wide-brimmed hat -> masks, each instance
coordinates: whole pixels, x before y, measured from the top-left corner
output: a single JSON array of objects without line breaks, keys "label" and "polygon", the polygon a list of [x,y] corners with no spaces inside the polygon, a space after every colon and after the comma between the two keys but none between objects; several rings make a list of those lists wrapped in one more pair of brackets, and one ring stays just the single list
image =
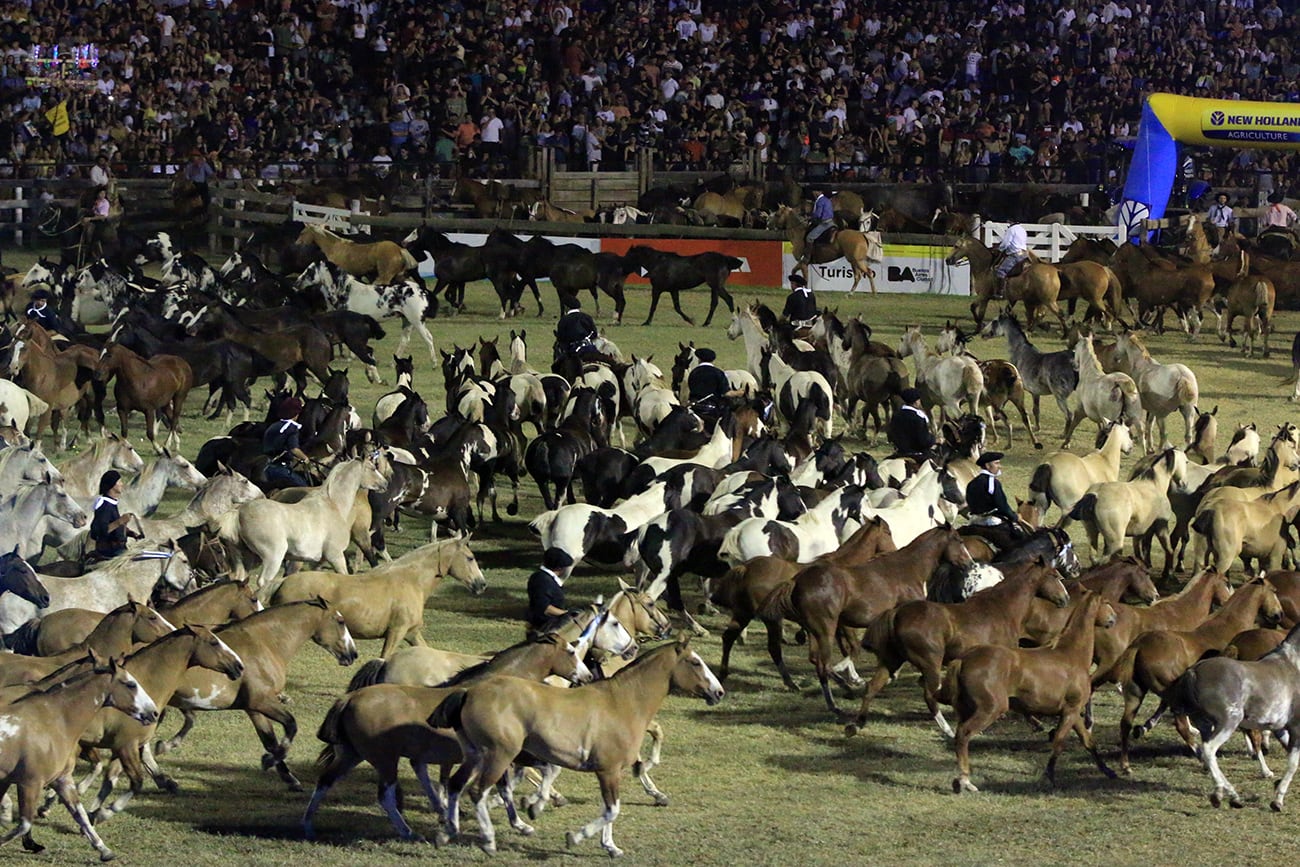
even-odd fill
[{"label": "wide-brimmed hat", "polygon": [[995,451],[990,451],[980,455],[976,462],[981,467],[985,467],[994,462],[1002,460],[1004,453]]},{"label": "wide-brimmed hat", "polygon": [[920,390],[914,387],[908,387],[901,391],[900,396],[905,404],[911,404],[920,400],[922,396]]},{"label": "wide-brimmed hat", "polygon": [[696,357],[702,362],[712,362],[716,360],[716,353],[714,350],[707,348],[699,348],[695,350]]},{"label": "wide-brimmed hat", "polygon": [[1280,204],[1283,200],[1283,195],[1280,191],[1272,193],[1268,197],[1268,202],[1274,204]]}]

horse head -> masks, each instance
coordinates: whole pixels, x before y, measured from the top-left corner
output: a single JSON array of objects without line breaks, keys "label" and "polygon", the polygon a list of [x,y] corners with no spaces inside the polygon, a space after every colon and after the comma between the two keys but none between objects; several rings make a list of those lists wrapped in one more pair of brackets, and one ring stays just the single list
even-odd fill
[{"label": "horse head", "polygon": [[675,646],[677,660],[672,672],[672,685],[678,689],[692,695],[704,698],[707,705],[713,706],[721,702],[725,695],[725,690],[721,683],[700,656],[689,647],[690,636],[687,632],[679,638]]}]

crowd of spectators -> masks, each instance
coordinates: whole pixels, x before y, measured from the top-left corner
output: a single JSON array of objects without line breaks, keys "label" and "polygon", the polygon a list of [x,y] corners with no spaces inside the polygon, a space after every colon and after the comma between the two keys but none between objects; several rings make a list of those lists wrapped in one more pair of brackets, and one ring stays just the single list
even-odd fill
[{"label": "crowd of spectators", "polygon": [[[518,175],[532,150],[550,148],[560,168],[614,170],[630,167],[637,150],[652,146],[659,168],[724,168],[747,157],[813,180],[1026,180],[1113,184],[1124,162],[1121,147],[1135,134],[1143,95],[1157,90],[1219,98],[1300,102],[1300,19],[1292,2],[1242,0],[562,0],[8,0],[0,4],[5,120],[0,126],[0,173],[75,174],[104,153],[117,173],[154,174],[187,171],[193,154],[220,176],[268,176],[360,164],[381,177],[403,163],[472,176]],[[1269,190],[1296,174],[1296,155],[1226,150],[1195,155],[1194,177]],[[96,45],[98,64],[77,82],[30,81],[32,47]],[[55,138],[48,112],[66,98],[71,129]]]}]

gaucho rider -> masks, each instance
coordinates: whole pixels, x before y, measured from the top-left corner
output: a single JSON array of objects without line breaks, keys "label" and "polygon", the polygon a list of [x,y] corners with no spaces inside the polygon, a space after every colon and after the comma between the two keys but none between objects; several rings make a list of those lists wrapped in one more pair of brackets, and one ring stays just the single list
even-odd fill
[{"label": "gaucho rider", "polygon": [[572,306],[562,314],[558,322],[555,331],[554,360],[569,356],[580,358],[587,352],[595,350],[592,342],[596,336],[597,329],[593,318],[581,309],[579,300],[571,299]]},{"label": "gaucho rider", "polygon": [[1027,231],[1014,216],[1003,237],[998,249],[1004,253],[1004,257],[998,265],[995,272],[998,279],[997,289],[999,296],[1005,298],[1007,286],[1008,277],[1017,266],[1028,258],[1029,254]]},{"label": "gaucho rider", "polygon": [[710,348],[700,348],[695,351],[700,363],[687,376],[688,399],[692,410],[704,419],[716,421],[730,410],[729,398],[744,396],[744,392],[732,390],[726,373],[715,365],[716,353]]},{"label": "gaucho rider", "polygon": [[303,408],[302,401],[293,395],[282,400],[278,413],[279,420],[270,424],[263,435],[262,452],[270,458],[265,471],[267,481],[281,487],[306,487],[310,482],[292,468],[294,459],[307,463],[311,459],[301,450],[299,440],[301,425],[297,420]]},{"label": "gaucho rider", "polygon": [[1005,538],[994,539],[1004,548],[1025,536],[1025,531],[1017,515],[1010,506],[1000,480],[1002,453],[994,451],[982,454],[976,462],[982,471],[967,485],[965,494],[972,525],[996,529],[998,537],[1006,534]]}]

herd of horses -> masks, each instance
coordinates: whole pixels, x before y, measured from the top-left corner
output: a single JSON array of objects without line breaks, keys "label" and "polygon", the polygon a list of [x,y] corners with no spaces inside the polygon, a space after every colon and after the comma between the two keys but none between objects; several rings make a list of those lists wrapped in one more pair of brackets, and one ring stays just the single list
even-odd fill
[{"label": "herd of horses", "polygon": [[[36,850],[31,829],[46,788],[53,789],[103,858],[113,855],[95,830],[152,780],[163,790],[176,787],[156,761],[186,738],[200,711],[243,710],[263,746],[262,765],[299,790],[288,756],[299,725],[285,699],[289,662],[310,640],[347,666],[359,659],[357,640],[382,640],[381,658],[364,665],[320,723],[321,771],[302,823],[310,839],[329,791],[363,761],[379,774],[378,804],[402,839],[418,839],[402,812],[397,765],[409,761],[446,841],[461,835],[460,799],[473,803],[483,849],[494,852],[493,794],[519,834],[552,802],[561,768],[597,775],[601,814],[567,836],[570,846],[595,835],[612,856],[622,777],[630,769],[657,804],[668,800],[650,778],[664,739],[657,715],[672,687],[717,704],[745,628],[759,620],[781,682],[794,689],[784,636],[787,621],[804,635],[821,698],[850,735],[871,728],[876,697],[909,663],[920,672],[926,715],[954,744],[957,792],[973,792],[970,741],[1008,711],[1054,723],[1047,779],[1072,733],[1110,776],[1093,731],[1092,692],[1112,682],[1123,690],[1119,770],[1130,771],[1130,744],[1167,712],[1214,776],[1213,803],[1241,801],[1217,764],[1217,750],[1240,727],[1265,770],[1261,732],[1280,733],[1290,761],[1272,803],[1279,811],[1300,757],[1300,718],[1264,699],[1295,694],[1300,647],[1300,583],[1288,546],[1300,505],[1300,430],[1283,424],[1267,442],[1245,424],[1219,454],[1216,411],[1203,411],[1196,375],[1184,364],[1155,361],[1134,324],[1156,325],[1170,309],[1195,333],[1198,315],[1251,276],[1247,253],[1190,264],[1146,248],[1120,249],[1087,267],[1012,278],[1003,312],[976,324],[979,337],[1006,340],[1009,360],[975,358],[962,328],[905,328],[896,344],[878,340],[867,320],[824,310],[811,328],[792,326],[758,301],[735,306],[724,283],[739,261],[718,253],[693,261],[643,248],[618,258],[651,277],[651,317],[659,292],[676,293],[706,283],[731,312],[727,336],[744,344],[745,367],[725,371],[738,397],[717,416],[689,406],[683,385],[700,359],[694,343],[680,342],[669,372],[601,337],[592,353],[538,370],[528,362],[528,332],[437,348],[423,323],[441,295],[459,305],[466,281],[500,277],[503,311],[544,273],[565,293],[597,289],[600,263],[546,241],[499,233],[473,255],[429,228],[400,243],[358,244],[303,227],[260,244],[302,267],[295,277],[270,270],[251,244],[217,270],[164,235],[142,239],[133,254],[78,269],[43,262],[26,274],[79,326],[109,326],[64,338],[28,321],[7,329],[0,360],[14,381],[0,396],[0,569],[0,629],[13,653],[0,657],[0,787],[18,786],[20,823],[6,836]],[[516,515],[520,477],[532,476],[547,508],[528,522],[549,560],[632,571],[636,581],[487,658],[425,646],[425,605],[446,576],[478,595],[488,586],[471,544],[496,530],[498,476],[511,481]],[[1084,419],[1098,426],[1093,450],[1048,454],[1035,468],[1021,512],[1029,533],[955,524],[990,429],[1014,441],[1009,402],[1031,443],[1042,448],[1041,396],[1057,401],[1066,445]],[[907,386],[918,387],[941,442],[926,460],[851,452],[835,424],[878,438]],[[97,479],[108,468],[135,475],[121,503],[141,539],[115,560],[87,564],[83,547]],[[260,441],[281,399],[320,385],[301,413],[305,488],[268,478]],[[180,452],[187,391],[208,384],[213,415],[250,403],[257,379],[269,378],[267,417],[206,440],[188,461]],[[342,357],[355,355],[373,383],[383,380],[373,346],[389,318],[403,328],[392,387],[372,408],[356,406]],[[718,674],[703,660],[682,592],[683,578],[698,576],[706,602],[729,610]],[[82,453],[53,464],[38,445],[48,421],[62,439],[74,411],[88,440]],[[431,541],[393,559],[385,536],[412,519],[427,520]],[[1044,353],[1031,343],[1041,313],[1056,315],[1070,348]],[[443,269],[431,294],[405,275],[425,252]],[[139,411],[156,454],[148,461],[129,444],[128,419]],[[1086,300],[1097,328],[1067,323],[1062,301]],[[119,414],[121,434],[89,438],[107,403]],[[95,758],[100,787],[73,779],[76,754]],[[168,487],[191,493],[183,512],[156,516]],[[162,707],[185,717],[176,737],[156,739]],[[1086,570],[1067,531],[1078,522],[1093,548]],[[1164,420],[1175,412],[1185,421],[1181,449],[1170,446]],[[412,336],[427,343],[431,367],[402,354]],[[965,243],[954,252],[987,271],[986,251]],[[1253,577],[1234,588],[1225,576],[1239,558]],[[855,670],[864,649],[878,658],[869,682]],[[164,280],[145,277],[135,259],[160,261]],[[1272,308],[1246,316],[1267,339]],[[1143,725],[1136,715],[1151,692],[1161,705]],[[840,708],[835,683],[860,700],[854,712]],[[841,230],[847,253],[871,241]],[[1154,578],[1153,544],[1162,546],[1164,574]],[[1121,462],[1136,447],[1142,455],[1126,478]],[[1191,542],[1192,576],[1176,583]],[[515,786],[536,786],[517,805]],[[1026,324],[1008,308],[1025,301]]]}]

